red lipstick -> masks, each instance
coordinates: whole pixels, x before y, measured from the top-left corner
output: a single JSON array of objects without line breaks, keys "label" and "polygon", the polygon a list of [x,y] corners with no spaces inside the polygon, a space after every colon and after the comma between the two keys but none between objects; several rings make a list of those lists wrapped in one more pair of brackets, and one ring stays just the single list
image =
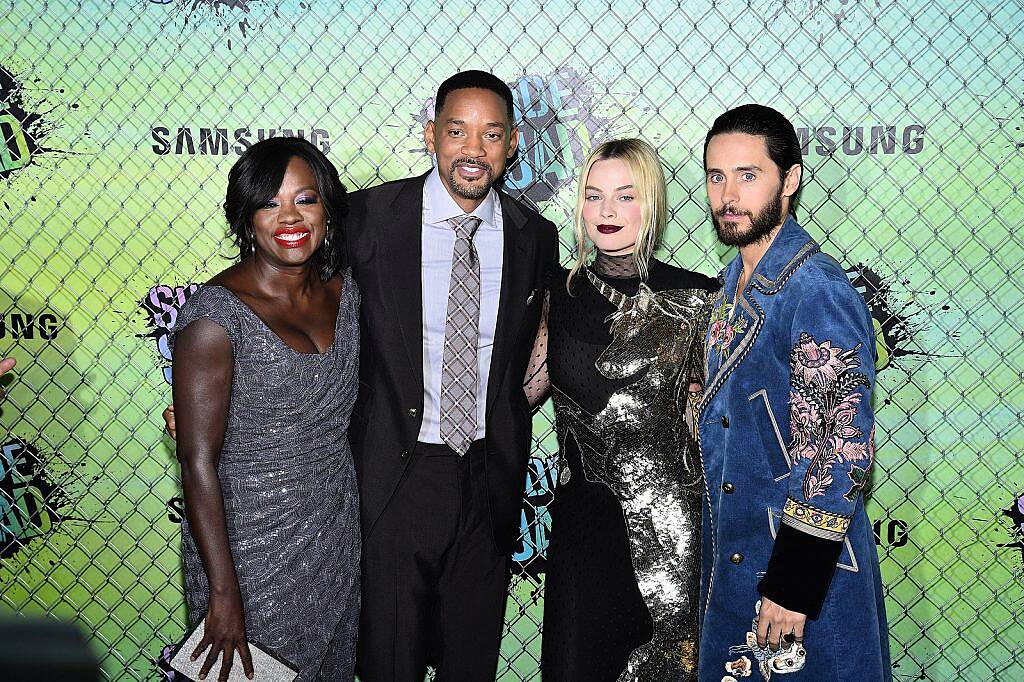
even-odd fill
[{"label": "red lipstick", "polygon": [[281,247],[286,249],[297,248],[307,243],[310,238],[310,230],[304,227],[293,227],[289,228],[280,228],[276,230],[273,237],[276,244]]},{"label": "red lipstick", "polygon": [[600,224],[596,226],[599,233],[604,234],[613,234],[621,230],[623,226],[618,225],[604,224]]}]

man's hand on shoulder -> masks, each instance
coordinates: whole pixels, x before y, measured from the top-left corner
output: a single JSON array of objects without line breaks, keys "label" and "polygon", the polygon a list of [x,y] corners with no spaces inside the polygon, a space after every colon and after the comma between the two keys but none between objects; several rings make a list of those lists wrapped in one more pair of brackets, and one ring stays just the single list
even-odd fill
[{"label": "man's hand on shoulder", "polygon": [[[3,358],[0,362],[0,376],[11,370],[15,366],[16,362],[13,358]],[[0,402],[4,399],[6,395],[4,389],[0,386]]]},{"label": "man's hand on shoulder", "polygon": [[174,407],[173,403],[166,408],[162,414],[165,424],[165,429],[172,439],[176,439],[175,417],[174,412]]}]

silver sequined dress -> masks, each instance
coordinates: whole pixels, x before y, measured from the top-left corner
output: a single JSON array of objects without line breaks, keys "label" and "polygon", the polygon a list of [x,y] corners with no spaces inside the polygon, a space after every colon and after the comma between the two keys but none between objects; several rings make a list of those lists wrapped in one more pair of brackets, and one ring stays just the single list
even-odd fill
[{"label": "silver sequined dress", "polygon": [[[324,354],[300,353],[290,348],[229,290],[216,286],[201,287],[181,309],[174,330],[179,331],[196,319],[208,318],[226,330],[234,350],[234,370],[229,416],[218,472],[223,495],[229,541],[241,589],[248,637],[300,671],[299,680],[352,680],[359,609],[360,523],[356,478],[346,432],[358,385],[359,295],[350,272],[345,273],[333,344]],[[208,609],[208,582],[187,521],[182,524],[186,598],[190,625],[197,625]]]},{"label": "silver sequined dress", "polygon": [[636,277],[611,277],[582,272],[568,295],[563,280],[551,286],[547,356],[560,450],[559,481],[551,508],[552,525],[546,574],[542,672],[545,682],[696,681],[702,483],[698,457],[684,420],[688,384],[699,364],[707,291],[716,287],[714,280],[654,261],[645,285]]}]

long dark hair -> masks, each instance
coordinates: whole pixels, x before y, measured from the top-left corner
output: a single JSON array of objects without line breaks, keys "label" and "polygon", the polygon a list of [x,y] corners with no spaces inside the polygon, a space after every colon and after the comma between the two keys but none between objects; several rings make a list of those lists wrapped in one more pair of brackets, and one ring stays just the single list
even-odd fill
[{"label": "long dark hair", "polygon": [[316,179],[318,192],[328,219],[325,243],[314,256],[314,264],[324,281],[346,266],[343,223],[347,210],[346,191],[334,166],[321,151],[308,141],[297,137],[274,137],[254,144],[245,151],[229,171],[228,184],[224,206],[229,232],[239,250],[239,259],[244,259],[253,253],[253,215],[278,193],[288,164],[293,157],[301,158],[308,163]]},{"label": "long dark hair", "polygon": [[[707,150],[711,139],[716,135],[730,133],[743,133],[764,138],[769,156],[779,170],[780,179],[784,181],[786,173],[793,165],[803,165],[801,146],[793,125],[783,114],[770,107],[758,104],[746,104],[727,111],[718,117],[706,137],[704,148],[704,167],[707,168]],[[800,187],[789,202],[789,212],[796,218],[796,208]]]}]

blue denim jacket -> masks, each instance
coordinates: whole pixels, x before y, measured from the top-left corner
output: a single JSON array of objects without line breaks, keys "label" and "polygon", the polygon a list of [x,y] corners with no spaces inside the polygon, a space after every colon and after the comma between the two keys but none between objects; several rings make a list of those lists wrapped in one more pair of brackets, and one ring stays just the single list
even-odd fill
[{"label": "blue denim jacket", "polygon": [[[875,541],[861,495],[872,464],[874,419],[871,402],[876,357],[873,326],[867,307],[838,264],[790,216],[784,224],[733,307],[742,261],[738,255],[722,272],[723,287],[713,305],[706,346],[706,388],[698,409],[698,431],[707,488],[703,525],[701,602],[703,620],[700,649],[700,679],[719,681],[786,673],[787,680],[870,681],[891,679],[886,622]],[[799,587],[805,567],[822,587],[806,626],[804,641],[777,655],[759,649],[753,639],[760,584],[766,572],[781,527],[792,546],[812,548],[785,564],[774,581]],[[816,551],[821,546],[836,550],[836,555]]]}]

